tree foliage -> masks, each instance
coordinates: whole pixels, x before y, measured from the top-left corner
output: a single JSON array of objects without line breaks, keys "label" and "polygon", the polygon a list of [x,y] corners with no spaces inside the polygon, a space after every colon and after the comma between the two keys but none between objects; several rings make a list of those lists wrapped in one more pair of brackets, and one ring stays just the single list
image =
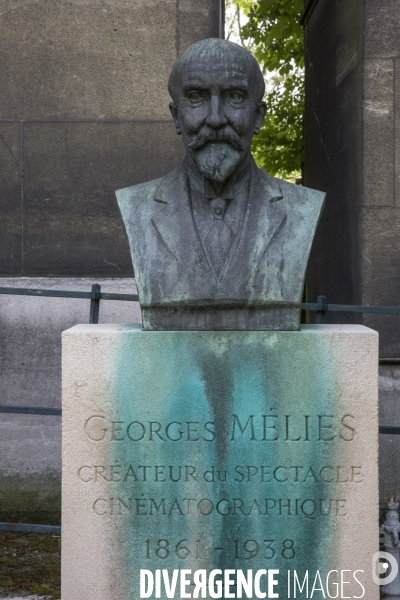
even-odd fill
[{"label": "tree foliage", "polygon": [[267,106],[267,115],[259,136],[254,137],[252,150],[258,165],[272,174],[287,178],[301,170],[304,153],[303,130],[304,90],[304,78],[303,29],[299,22],[304,0],[235,0],[236,7],[244,12],[248,21],[242,26],[239,19],[238,24],[240,37],[243,43],[256,57],[263,71],[267,85],[267,91],[265,99]]}]

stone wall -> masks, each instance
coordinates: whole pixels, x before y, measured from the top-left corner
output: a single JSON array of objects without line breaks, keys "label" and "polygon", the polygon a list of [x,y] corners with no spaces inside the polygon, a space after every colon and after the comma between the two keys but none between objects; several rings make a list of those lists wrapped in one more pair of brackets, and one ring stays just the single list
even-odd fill
[{"label": "stone wall", "polygon": [[[305,184],[327,192],[327,203],[312,254],[308,282],[308,297],[314,301],[317,294],[325,294],[331,303],[398,306],[400,294],[400,247],[398,243],[398,229],[400,221],[399,187],[400,147],[396,121],[400,107],[400,86],[398,80],[400,65],[400,4],[395,0],[359,0],[330,2],[326,0],[307,0],[304,20],[306,43],[306,116],[305,123],[306,141]],[[349,321],[360,322],[380,331],[380,357],[400,357],[400,318],[395,316],[347,315]],[[329,321],[343,320],[343,315],[330,314]]]},{"label": "stone wall", "polygon": [[184,153],[181,139],[176,135],[168,107],[167,83],[171,67],[178,53],[197,40],[208,37],[220,37],[222,0],[64,0],[0,0],[0,52],[2,59],[0,84],[0,276],[81,276],[124,277],[133,275],[128,248],[114,196],[115,189],[158,177],[179,165]]},{"label": "stone wall", "polygon": [[[395,0],[367,0],[364,4],[364,26],[363,133],[363,296],[365,304],[395,306],[400,306],[400,251],[399,238],[400,216],[400,142],[397,123],[400,113],[400,40],[399,36],[400,16],[400,4]],[[370,316],[364,317],[364,323],[380,332],[381,340],[381,357],[400,357],[400,316]]]}]

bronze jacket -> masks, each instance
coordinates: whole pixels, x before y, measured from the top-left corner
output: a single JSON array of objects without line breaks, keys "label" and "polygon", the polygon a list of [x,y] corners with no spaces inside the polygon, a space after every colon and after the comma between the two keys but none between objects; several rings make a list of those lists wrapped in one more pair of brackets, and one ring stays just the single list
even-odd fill
[{"label": "bronze jacket", "polygon": [[197,233],[190,206],[187,164],[185,160],[181,167],[162,178],[116,191],[117,199],[128,237],[142,311],[144,329],[195,330],[199,329],[222,330],[299,330],[301,304],[306,269],[312,242],[324,203],[324,193],[278,180],[260,169],[251,161],[251,173],[247,207],[241,231],[236,237],[220,278],[216,277],[208,261]]}]

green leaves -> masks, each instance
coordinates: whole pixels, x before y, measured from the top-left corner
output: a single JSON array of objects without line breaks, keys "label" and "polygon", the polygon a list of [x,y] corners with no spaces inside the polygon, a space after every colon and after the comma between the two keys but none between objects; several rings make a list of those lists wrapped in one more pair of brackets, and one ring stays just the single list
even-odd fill
[{"label": "green leaves", "polygon": [[254,138],[252,150],[258,165],[274,175],[289,177],[300,171],[304,153],[303,130],[304,90],[304,48],[303,30],[299,22],[303,6],[303,0],[237,0],[236,4],[247,15],[248,21],[241,29],[241,34],[247,46],[255,55],[263,71],[267,85],[266,101],[267,105],[267,115],[259,136]]},{"label": "green leaves", "polygon": [[304,98],[302,73],[285,76],[275,77],[273,90],[266,96],[267,112],[265,120],[259,136],[254,137],[252,151],[258,165],[262,168],[274,175],[278,175],[282,177],[289,177],[300,171],[304,153],[303,134],[303,110]]}]

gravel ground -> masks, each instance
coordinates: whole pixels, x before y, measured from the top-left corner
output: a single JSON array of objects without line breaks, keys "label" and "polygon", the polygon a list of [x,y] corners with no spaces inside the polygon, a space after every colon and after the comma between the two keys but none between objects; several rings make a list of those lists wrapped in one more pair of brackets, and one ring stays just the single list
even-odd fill
[{"label": "gravel ground", "polygon": [[59,535],[1,531],[0,536],[0,599],[5,600],[27,600],[60,599],[60,547],[61,539]]}]

